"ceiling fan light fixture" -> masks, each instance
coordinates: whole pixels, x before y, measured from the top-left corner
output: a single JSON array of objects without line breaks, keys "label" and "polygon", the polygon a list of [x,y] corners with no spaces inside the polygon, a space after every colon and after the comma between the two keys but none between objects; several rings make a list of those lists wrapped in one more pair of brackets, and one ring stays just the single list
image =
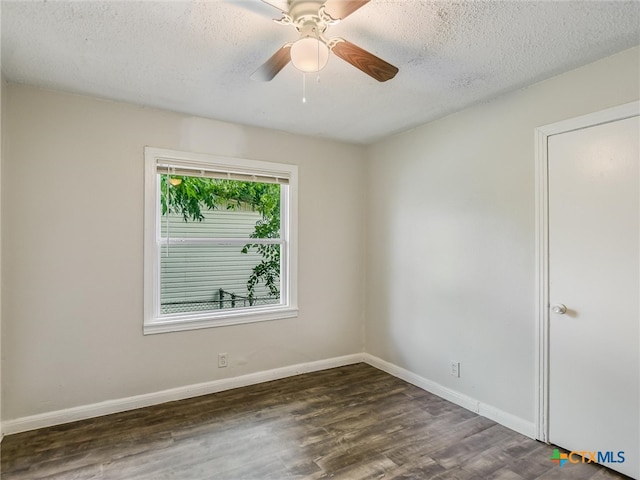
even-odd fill
[{"label": "ceiling fan light fixture", "polygon": [[307,36],[298,40],[291,46],[290,53],[291,61],[295,68],[306,73],[313,73],[322,70],[326,65],[328,61],[330,49],[321,39],[313,37]]}]

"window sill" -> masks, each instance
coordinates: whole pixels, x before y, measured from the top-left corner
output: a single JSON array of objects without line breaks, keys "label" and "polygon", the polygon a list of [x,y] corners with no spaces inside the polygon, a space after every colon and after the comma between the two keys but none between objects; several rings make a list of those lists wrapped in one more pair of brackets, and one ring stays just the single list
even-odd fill
[{"label": "window sill", "polygon": [[216,316],[190,315],[177,316],[169,318],[156,319],[144,323],[143,335],[167,333],[225,326],[251,323],[298,317],[298,309],[294,307],[278,307],[280,308],[265,309],[261,311],[251,311],[231,312]]}]

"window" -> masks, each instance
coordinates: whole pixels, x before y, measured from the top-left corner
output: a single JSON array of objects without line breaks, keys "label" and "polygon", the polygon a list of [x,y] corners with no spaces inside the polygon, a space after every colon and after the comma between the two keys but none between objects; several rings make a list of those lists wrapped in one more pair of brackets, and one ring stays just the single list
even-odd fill
[{"label": "window", "polygon": [[145,173],[144,334],[159,333],[292,317],[297,315],[296,256],[297,167],[292,165],[189,153],[145,147]]}]

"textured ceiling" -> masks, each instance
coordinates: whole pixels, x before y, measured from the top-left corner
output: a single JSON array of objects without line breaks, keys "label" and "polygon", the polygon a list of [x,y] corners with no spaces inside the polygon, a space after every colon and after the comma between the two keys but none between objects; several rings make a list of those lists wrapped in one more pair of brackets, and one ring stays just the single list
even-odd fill
[{"label": "textured ceiling", "polygon": [[269,21],[279,16],[277,10],[256,0],[234,1],[1,1],[2,30],[2,73],[8,80],[193,114],[232,122],[365,144],[429,121],[510,90],[516,89],[625,49],[640,44],[640,3],[636,1],[531,1],[397,1],[373,0],[327,32],[328,36],[341,36],[399,67],[398,76],[385,83],[379,83],[333,55],[320,77],[307,75],[307,103],[302,103],[302,74],[289,65],[271,82],[254,82],[248,77],[283,44],[296,39],[295,29]]}]

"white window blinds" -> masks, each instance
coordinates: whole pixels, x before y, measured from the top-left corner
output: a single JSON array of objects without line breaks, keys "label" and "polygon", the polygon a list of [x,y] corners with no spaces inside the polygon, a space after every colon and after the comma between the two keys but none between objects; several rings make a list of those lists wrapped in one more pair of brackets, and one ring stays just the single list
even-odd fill
[{"label": "white window blinds", "polygon": [[156,163],[157,174],[167,174],[171,176],[185,176],[242,181],[268,183],[289,184],[289,175],[286,171],[281,174],[250,169],[245,170],[237,167],[231,168],[224,166],[207,165],[173,160],[174,161],[167,161],[163,159],[158,159]]}]

